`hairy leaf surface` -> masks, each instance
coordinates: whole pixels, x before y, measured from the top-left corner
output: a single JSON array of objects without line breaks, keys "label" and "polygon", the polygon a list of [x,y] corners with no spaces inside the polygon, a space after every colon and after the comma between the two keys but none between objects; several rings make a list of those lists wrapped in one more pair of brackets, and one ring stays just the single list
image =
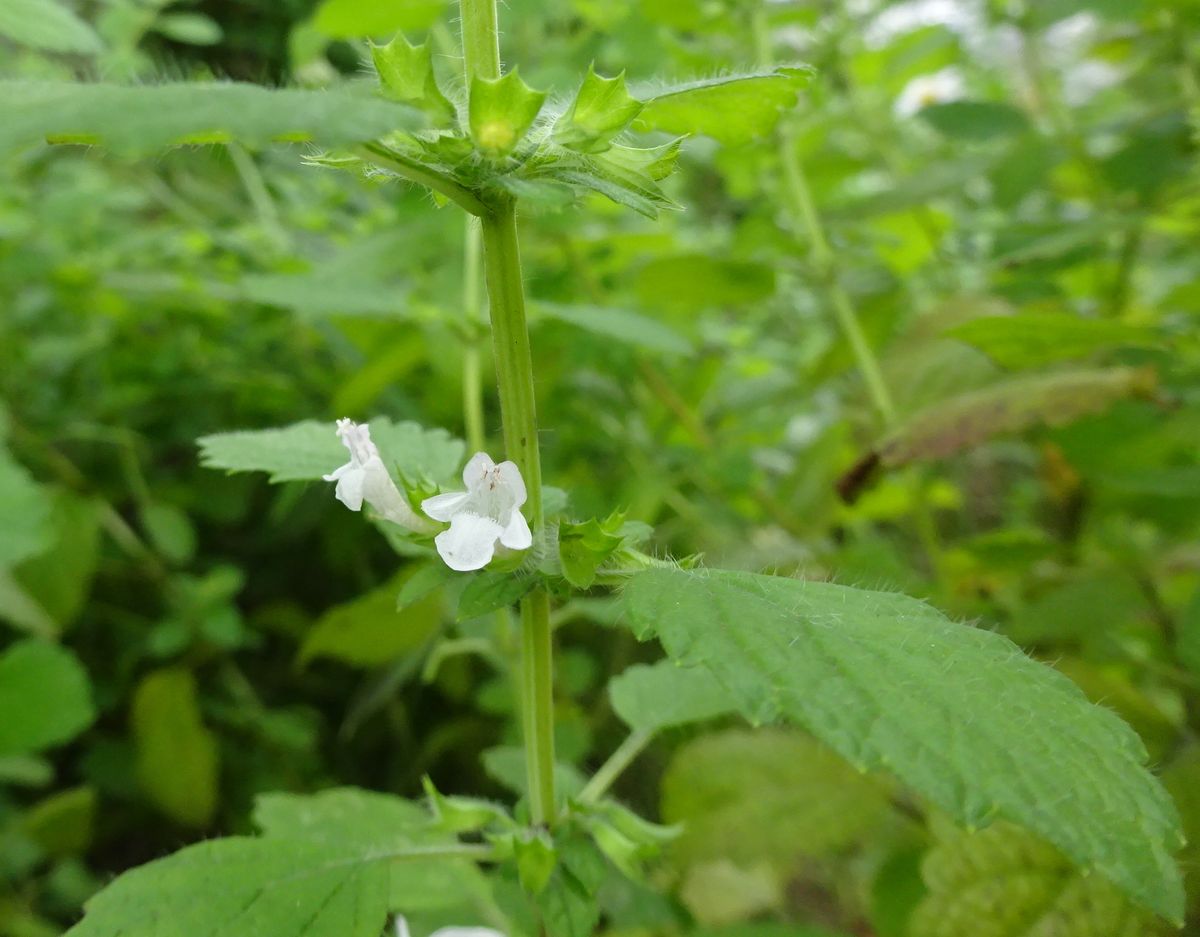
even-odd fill
[{"label": "hairy leaf surface", "polygon": [[1113,714],[1091,704],[1069,679],[1030,659],[1003,636],[954,623],[928,605],[910,597],[813,582],[726,571],[651,570],[634,577],[624,595],[631,627],[643,638],[658,637],[670,656],[685,666],[707,667],[753,723],[793,720],[858,767],[887,770],[962,823],[978,827],[1000,817],[1020,823],[1055,844],[1079,866],[1105,875],[1139,902],[1171,920],[1181,917],[1183,893],[1173,854],[1182,844],[1178,817],[1165,791],[1144,767],[1145,751],[1137,736]]},{"label": "hairy leaf surface", "polygon": [[[234,472],[259,471],[269,472],[271,482],[320,479],[348,460],[347,450],[337,438],[334,423],[304,421],[284,428],[214,434],[198,439],[203,466]],[[407,477],[416,480],[426,476],[438,484],[455,479],[465,448],[464,443],[440,429],[427,430],[412,422],[394,423],[384,416],[370,421],[371,436],[388,468],[397,468]]]},{"label": "hairy leaf surface", "polygon": [[[634,127],[643,130],[662,130],[678,134],[703,133],[725,143],[746,143],[760,138],[769,133],[785,111],[795,106],[799,89],[808,81],[809,73],[806,69],[778,68],[773,70],[746,74],[736,74],[684,83],[656,91],[645,98],[645,105],[634,121]],[[643,97],[645,93],[634,92],[636,97]]]},{"label": "hairy leaf surface", "polygon": [[128,156],[149,155],[176,144],[237,142],[256,147],[275,142],[316,142],[328,146],[365,142],[399,129],[413,129],[421,124],[418,111],[359,91],[276,89],[241,83],[184,83],[137,86],[8,80],[0,82],[0,152],[48,142],[98,144]]}]

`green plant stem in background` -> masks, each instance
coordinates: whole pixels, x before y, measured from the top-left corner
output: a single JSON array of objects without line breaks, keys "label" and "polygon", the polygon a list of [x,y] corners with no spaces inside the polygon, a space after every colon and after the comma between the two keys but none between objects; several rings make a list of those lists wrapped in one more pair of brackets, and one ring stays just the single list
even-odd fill
[{"label": "green plant stem in background", "polygon": [[465,434],[470,451],[476,452],[485,450],[484,412],[481,357],[481,317],[482,307],[480,291],[480,234],[477,222],[469,214],[464,220],[463,308],[466,336],[463,353],[462,382]]},{"label": "green plant stem in background", "polygon": [[839,327],[849,343],[873,404],[887,426],[892,426],[896,419],[896,411],[877,359],[862,329],[852,302],[837,277],[837,264],[818,213],[801,163],[790,135],[781,133],[779,151],[784,173],[784,181],[801,229],[809,241],[812,259],[825,283],[825,289]]},{"label": "green plant stem in background", "polygon": [[[531,351],[529,342],[514,201],[508,199],[493,206],[481,218],[484,271],[487,286],[506,455],[521,469],[528,495],[526,511],[534,537],[534,551],[544,548],[541,475]],[[543,588],[536,588],[521,601],[521,701],[531,818],[536,825],[550,824],[555,806],[554,753],[553,653],[549,597]],[[460,7],[465,68],[468,80],[475,75],[489,80],[499,77],[500,67],[495,0],[461,0]]]},{"label": "green plant stem in background", "polygon": [[640,729],[632,732],[590,779],[580,793],[578,798],[581,803],[595,803],[604,795],[619,776],[648,745],[654,739],[654,733],[648,730]]}]

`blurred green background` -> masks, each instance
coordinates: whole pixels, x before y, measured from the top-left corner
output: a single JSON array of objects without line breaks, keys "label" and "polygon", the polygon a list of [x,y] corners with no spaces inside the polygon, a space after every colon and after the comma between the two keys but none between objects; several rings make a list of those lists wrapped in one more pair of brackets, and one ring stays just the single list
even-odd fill
[{"label": "blurred green background", "polygon": [[[521,217],[546,474],[581,520],[620,508],[655,527],[656,552],[907,592],[1010,636],[1135,726],[1200,843],[1200,330],[1200,182],[1194,138],[1200,107],[1200,5],[1192,0],[828,0],[509,0],[502,10],[503,54],[532,85],[566,96],[589,66],[639,82],[803,61],[815,76],[772,135],[689,138],[669,192],[685,209],[650,222],[602,200],[533,208]],[[518,732],[502,636],[480,622],[453,623],[438,600],[395,615],[396,585],[414,566],[320,485],[279,484],[201,469],[194,440],[215,431],[381,414],[463,434],[462,355],[482,338],[464,317],[464,219],[410,188],[301,165],[302,148],[185,147],[139,163],[80,148],[29,149],[0,163],[0,936],[56,935],[110,875],[209,834],[246,831],[255,793],[353,784],[415,796],[426,773],[444,790],[506,796]],[[691,824],[655,874],[665,893],[608,900],[606,928],[634,933],[685,932],[765,920],[858,935],[937,937],[978,914],[974,935],[1034,934],[1001,910],[1044,902],[1063,936],[1154,932],[1100,885],[1079,910],[1061,910],[1075,873],[1004,827],[965,844],[897,792],[864,780],[799,733],[715,726],[669,733],[622,778],[617,793],[648,816]],[[429,37],[440,71],[456,76],[454,8],[438,0],[77,1],[60,22],[37,0],[0,0],[0,76],[144,82],[202,76],[320,87],[363,78],[366,37]],[[607,677],[656,654],[611,625],[612,602],[598,593],[558,610],[559,757],[593,769],[624,737],[603,693]],[[22,673],[62,702],[41,750],[7,745],[3,721],[29,718]],[[839,295],[861,326],[896,416],[886,420],[844,330]],[[58,641],[68,654],[22,664],[33,642]],[[487,433],[499,454],[499,419],[488,373]]]}]

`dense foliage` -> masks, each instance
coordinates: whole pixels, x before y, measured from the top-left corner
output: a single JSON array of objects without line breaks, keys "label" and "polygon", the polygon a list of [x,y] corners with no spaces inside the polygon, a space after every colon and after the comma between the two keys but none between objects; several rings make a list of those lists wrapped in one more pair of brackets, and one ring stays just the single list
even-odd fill
[{"label": "dense foliage", "polygon": [[[320,3],[0,0],[0,937],[234,934],[376,936],[401,913],[417,937],[446,925],[490,925],[512,936],[624,933],[751,937],[1075,937],[1200,931],[1200,464],[1200,171],[1200,6],[1193,0],[563,0],[510,0],[499,10],[505,77],[464,76],[459,5],[435,0],[324,0]],[[347,460],[333,420],[365,422],[406,502],[454,491],[474,451],[516,459],[531,490],[532,551],[501,551],[486,571],[454,573],[422,533],[346,510],[323,477]],[[555,803],[529,778],[528,610],[551,602]],[[493,352],[488,319],[524,281],[540,434],[517,434],[496,393],[521,394],[511,360]],[[522,277],[500,277],[497,216],[519,205]]]}]

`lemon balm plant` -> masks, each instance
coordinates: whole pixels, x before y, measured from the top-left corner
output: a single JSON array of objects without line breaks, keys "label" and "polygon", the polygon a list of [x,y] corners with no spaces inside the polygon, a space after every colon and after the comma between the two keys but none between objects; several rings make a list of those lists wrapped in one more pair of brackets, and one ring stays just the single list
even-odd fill
[{"label": "lemon balm plant", "polygon": [[[496,615],[501,630],[516,605],[525,794],[510,806],[428,789],[423,802],[343,787],[312,796],[269,794],[257,798],[254,835],[209,840],[122,875],[92,899],[75,935],[231,935],[374,937],[423,913],[466,912],[509,933],[584,937],[601,923],[601,897],[617,886],[648,887],[647,862],[677,832],[650,823],[608,795],[615,779],[657,733],[674,726],[720,718],[800,726],[859,771],[888,774],[917,798],[921,815],[971,829],[1021,827],[1039,864],[1087,872],[1083,895],[1139,934],[1182,917],[1182,892],[1173,855],[1182,843],[1172,803],[1146,767],[1141,742],[1116,716],[1089,703],[1074,685],[994,633],[951,621],[928,604],[903,595],[656,559],[640,548],[646,529],[620,515],[582,519],[543,485],[535,395],[536,362],[527,332],[517,213],[523,203],[567,203],[591,191],[650,217],[670,204],[658,183],[672,170],[680,139],[637,140],[638,132],[699,133],[724,122],[765,134],[795,100],[805,73],[790,68],[729,75],[634,95],[621,80],[588,72],[568,101],[551,101],[501,66],[495,0],[461,0],[463,86],[439,81],[429,48],[398,39],[372,50],[381,93],[278,91],[235,85],[180,84],[154,87],[9,83],[0,143],[90,142],[137,154],[179,142],[313,140],[328,149],[310,160],[320,166],[406,179],[467,214],[479,228],[503,429],[504,454],[468,450],[445,432],[381,418],[211,435],[201,441],[204,463],[228,471],[266,471],[276,480],[325,480],[345,507],[365,513],[401,551],[424,559],[396,596],[399,615],[436,589],[456,598],[460,620]],[[664,660],[611,675],[609,697],[630,734],[590,779],[577,779],[555,763],[552,608],[580,593],[617,595],[620,624],[663,647]]]}]

